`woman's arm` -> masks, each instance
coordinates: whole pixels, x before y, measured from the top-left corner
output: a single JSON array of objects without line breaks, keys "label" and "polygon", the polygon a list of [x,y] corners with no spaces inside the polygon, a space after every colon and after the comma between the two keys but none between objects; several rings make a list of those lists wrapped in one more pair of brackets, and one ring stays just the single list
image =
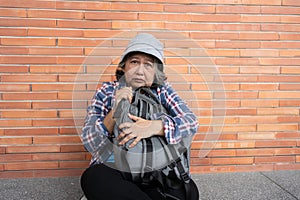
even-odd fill
[{"label": "woman's arm", "polygon": [[153,117],[155,118],[160,117],[163,121],[163,126],[164,134],[169,144],[175,144],[181,141],[182,137],[193,136],[197,132],[198,128],[198,120],[197,118],[188,107],[186,103],[182,100],[172,87],[167,82],[163,87],[159,88],[158,94],[164,107],[168,110],[168,114],[160,116]]}]

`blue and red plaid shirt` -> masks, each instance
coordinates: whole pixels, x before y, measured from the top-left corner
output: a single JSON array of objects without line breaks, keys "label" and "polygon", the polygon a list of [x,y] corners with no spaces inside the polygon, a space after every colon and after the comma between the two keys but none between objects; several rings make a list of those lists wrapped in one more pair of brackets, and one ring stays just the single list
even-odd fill
[{"label": "blue and red plaid shirt", "polygon": [[[92,155],[91,163],[102,163],[108,161],[108,160],[113,161],[113,154],[112,143],[107,129],[103,123],[105,117],[113,107],[115,99],[115,91],[120,88],[119,82],[104,82],[101,88],[98,89],[94,96],[91,104],[87,110],[87,114],[81,136],[84,146]],[[181,141],[182,137],[188,136],[192,136],[197,132],[198,126],[198,121],[196,116],[191,111],[183,100],[182,100],[167,81],[164,84],[153,89],[162,104],[168,112],[168,115],[159,113],[156,113],[151,116],[151,120],[162,120],[166,141],[171,144],[175,144]]]}]

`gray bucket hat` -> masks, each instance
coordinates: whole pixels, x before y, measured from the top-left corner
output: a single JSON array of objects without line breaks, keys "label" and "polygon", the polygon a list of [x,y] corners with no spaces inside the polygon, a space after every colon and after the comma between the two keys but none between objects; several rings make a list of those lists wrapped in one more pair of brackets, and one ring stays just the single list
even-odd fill
[{"label": "gray bucket hat", "polygon": [[121,57],[121,63],[125,57],[128,53],[135,52],[142,52],[148,54],[149,54],[155,57],[156,57],[163,65],[164,61],[163,44],[156,38],[152,35],[147,33],[140,33],[134,37],[128,44],[126,48]]}]

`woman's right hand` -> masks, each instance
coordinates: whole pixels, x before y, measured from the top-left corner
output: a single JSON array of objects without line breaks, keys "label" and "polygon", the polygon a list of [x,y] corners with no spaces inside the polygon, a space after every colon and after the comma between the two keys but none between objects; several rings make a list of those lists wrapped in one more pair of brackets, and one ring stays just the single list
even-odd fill
[{"label": "woman's right hand", "polygon": [[130,103],[131,101],[133,96],[132,92],[132,88],[130,87],[124,87],[116,91],[115,98],[115,104],[114,102],[113,110],[115,110],[118,104],[122,99],[127,99]]}]

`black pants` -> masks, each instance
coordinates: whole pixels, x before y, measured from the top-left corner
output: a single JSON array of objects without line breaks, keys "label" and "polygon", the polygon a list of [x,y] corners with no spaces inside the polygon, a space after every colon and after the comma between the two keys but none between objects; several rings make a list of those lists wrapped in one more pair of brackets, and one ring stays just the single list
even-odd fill
[{"label": "black pants", "polygon": [[[90,167],[82,174],[81,181],[81,186],[84,193],[88,200],[161,200],[163,199],[157,188],[153,186],[141,187],[134,183],[130,181],[125,180],[120,172],[117,170],[107,166],[106,164],[98,164]],[[176,196],[179,200],[185,200],[185,190],[184,189],[180,190],[176,190],[172,191],[172,195]]]}]

